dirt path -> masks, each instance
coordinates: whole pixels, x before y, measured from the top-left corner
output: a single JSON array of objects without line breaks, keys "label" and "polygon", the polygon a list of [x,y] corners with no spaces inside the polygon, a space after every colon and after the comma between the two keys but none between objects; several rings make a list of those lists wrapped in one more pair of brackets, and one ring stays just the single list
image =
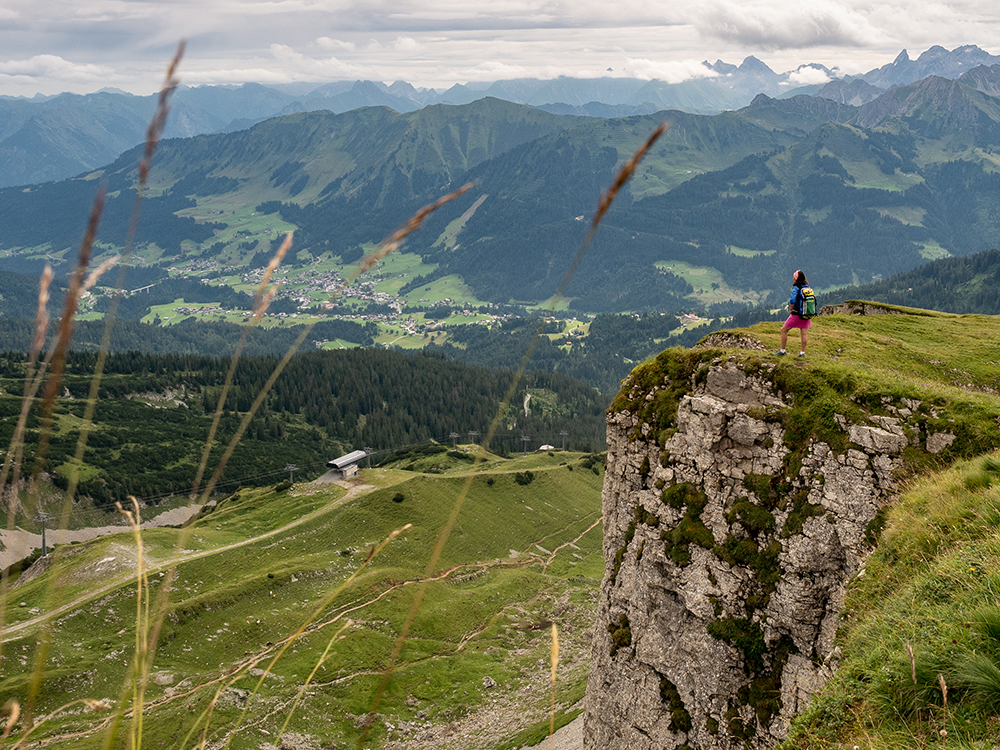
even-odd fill
[{"label": "dirt path", "polygon": [[[40,533],[35,533],[19,528],[14,529],[0,529],[0,544],[4,550],[2,559],[5,566],[23,559],[42,546]],[[128,531],[129,527],[125,523],[118,525],[111,525],[88,527],[77,529],[46,529],[46,545],[54,545],[88,541],[104,536]],[[148,521],[142,522],[142,528],[181,525],[199,512],[203,506],[195,505],[175,508],[164,512]]]},{"label": "dirt path", "polygon": [[[343,496],[281,527],[241,541],[193,553],[178,555],[148,567],[146,572],[153,573],[181,563],[206,557],[254,543],[282,533],[323,515],[359,496],[376,489],[374,485],[359,484],[353,485],[337,480],[336,485],[348,489]],[[2,635],[2,641],[6,642],[17,637],[24,631],[48,620],[66,613],[89,601],[96,599],[132,580],[134,573],[130,573],[102,586],[98,587],[51,611],[14,625],[7,625]],[[120,533],[123,529],[112,527],[113,531],[108,533]]]}]

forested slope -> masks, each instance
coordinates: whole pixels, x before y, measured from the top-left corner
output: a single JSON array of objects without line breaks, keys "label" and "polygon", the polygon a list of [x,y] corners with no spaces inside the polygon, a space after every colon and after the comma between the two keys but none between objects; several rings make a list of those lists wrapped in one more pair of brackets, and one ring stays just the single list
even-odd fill
[{"label": "forested slope", "polygon": [[[485,436],[513,382],[513,373],[472,367],[440,357],[367,349],[304,353],[293,358],[265,399],[236,448],[222,479],[230,483],[258,484],[272,482],[292,463],[313,477],[322,471],[326,461],[350,450],[364,448],[378,452],[433,440],[449,443],[454,432],[467,441],[470,430]],[[83,467],[79,493],[106,505],[129,494],[148,499],[189,491],[230,364],[228,359],[189,355],[149,355],[130,352],[109,356]],[[568,447],[600,448],[603,443],[605,401],[590,387],[562,375],[532,372],[515,389],[491,448],[505,452],[523,449],[522,436],[529,436],[528,449],[559,441],[562,430],[569,434]],[[41,466],[63,487],[69,475],[97,355],[88,353],[70,353],[64,396],[57,401],[55,428],[47,453],[40,458]],[[238,364],[208,467],[211,472],[279,361],[277,356],[244,357]],[[0,411],[0,442],[9,443],[20,409],[26,356],[7,352],[0,360]],[[29,414],[26,455],[30,456],[39,448],[43,426],[37,403]],[[527,414],[521,406],[527,393],[532,395]]]}]

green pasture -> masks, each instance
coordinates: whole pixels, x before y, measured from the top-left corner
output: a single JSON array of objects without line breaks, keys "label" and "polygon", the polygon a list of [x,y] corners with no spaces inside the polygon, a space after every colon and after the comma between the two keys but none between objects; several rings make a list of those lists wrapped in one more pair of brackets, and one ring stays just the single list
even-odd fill
[{"label": "green pasture", "polygon": [[[567,670],[558,684],[559,711],[566,712],[579,700],[586,680],[584,631],[590,626],[597,586],[603,573],[600,522],[601,466],[581,454],[551,452],[506,461],[491,455],[479,469],[468,459],[446,458],[440,475],[391,468],[363,470],[352,491],[363,493],[346,503],[342,487],[315,484],[238,491],[186,529],[155,529],[142,532],[144,564],[153,598],[162,593],[170,561],[179,559],[145,700],[143,734],[147,742],[185,748],[184,736],[205,730],[215,743],[229,737],[234,748],[256,748],[291,716],[286,732],[354,745],[359,737],[358,717],[369,711],[381,674],[417,600],[421,601],[371,734],[377,747],[394,737],[395,728],[420,716],[433,723],[461,722],[491,701],[517,702],[518,732],[544,722],[548,705],[548,662],[551,622],[562,628]],[[48,572],[19,588],[7,603],[7,623],[14,628],[61,603],[74,604],[57,618],[37,716],[85,695],[115,701],[127,691],[135,638],[135,539],[125,532],[54,552]],[[37,626],[11,631],[3,647],[2,694],[23,696],[37,650]],[[103,715],[69,710],[44,722],[38,736],[60,748],[92,747],[102,736]],[[307,628],[267,674],[256,697],[250,697],[264,670],[292,633]],[[429,554],[455,511],[455,524],[436,564],[428,570]],[[294,714],[291,704],[313,670],[317,671]],[[400,534],[366,564],[369,552],[401,528]],[[128,718],[112,747],[127,747]],[[238,720],[245,707],[254,709],[244,725]],[[338,594],[338,587],[357,572],[355,580]],[[318,661],[334,638],[323,665]],[[209,721],[204,713],[215,700]]]}]

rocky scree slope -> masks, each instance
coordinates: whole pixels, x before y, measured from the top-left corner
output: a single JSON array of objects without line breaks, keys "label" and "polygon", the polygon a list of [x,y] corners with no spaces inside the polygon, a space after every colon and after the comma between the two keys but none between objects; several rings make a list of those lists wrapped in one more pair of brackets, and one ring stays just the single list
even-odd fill
[{"label": "rocky scree slope", "polygon": [[[863,393],[830,370],[799,362],[778,362],[759,353],[704,349],[668,351],[632,372],[608,413],[608,459],[603,494],[605,572],[595,633],[585,721],[585,748],[676,749],[770,748],[787,735],[789,723],[838,667],[835,635],[848,581],[858,572],[877,538],[885,507],[897,492],[901,478],[918,465],[985,448],[982,430],[940,411],[941,398]],[[728,334],[724,345],[765,349],[754,337]]]}]

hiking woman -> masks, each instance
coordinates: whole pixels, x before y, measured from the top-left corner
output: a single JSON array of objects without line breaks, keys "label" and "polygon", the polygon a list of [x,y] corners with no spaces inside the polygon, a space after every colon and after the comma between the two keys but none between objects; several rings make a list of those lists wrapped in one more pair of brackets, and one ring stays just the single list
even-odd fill
[{"label": "hiking woman", "polygon": [[773,354],[783,357],[786,353],[786,347],[788,332],[794,328],[798,328],[800,332],[801,346],[799,357],[804,357],[807,343],[807,331],[811,326],[811,320],[802,317],[804,300],[801,288],[808,285],[805,274],[802,270],[796,270],[793,274],[793,284],[790,297],[789,306],[790,314],[781,329],[781,349]]}]

